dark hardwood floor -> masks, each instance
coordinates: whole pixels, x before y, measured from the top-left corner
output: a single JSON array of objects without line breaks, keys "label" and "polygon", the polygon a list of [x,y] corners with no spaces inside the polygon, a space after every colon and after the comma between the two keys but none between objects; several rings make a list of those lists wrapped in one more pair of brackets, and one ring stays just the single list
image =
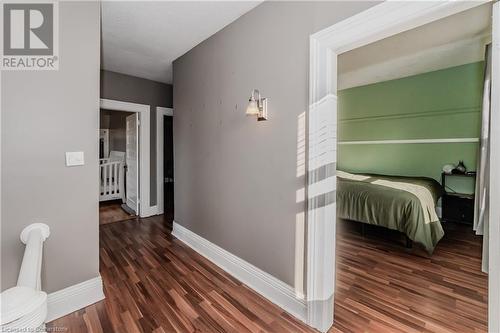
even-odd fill
[{"label": "dark hardwood floor", "polygon": [[52,322],[47,326],[61,328],[67,328],[67,332],[156,332],[306,332],[310,331],[301,323],[233,278],[222,270],[170,235],[170,223],[159,216],[136,221],[134,220],[100,226],[100,269],[104,284],[105,300]]},{"label": "dark hardwood floor", "polygon": [[335,328],[342,332],[487,332],[487,275],[481,272],[481,247],[482,237],[473,235],[472,226],[451,224],[444,224],[445,236],[440,242],[431,257],[417,244],[410,250],[404,248],[404,240],[401,234],[368,225],[365,237],[361,237],[359,224],[349,221],[339,221],[337,228],[337,259],[335,313]]},{"label": "dark hardwood floor", "polygon": [[99,224],[105,224],[124,221],[127,220],[139,218],[136,215],[130,214],[121,208],[122,202],[121,200],[113,200],[111,201],[105,201],[99,203]]},{"label": "dark hardwood floor", "polygon": [[[100,226],[100,265],[106,296],[105,300],[47,324],[51,328],[61,328],[66,332],[249,332],[315,332],[242,284],[170,235],[170,219],[159,216],[150,218],[127,221]],[[398,235],[370,229],[366,237],[359,236],[358,224],[342,221],[338,224],[337,261],[337,278],[335,308],[335,326],[329,332],[486,332],[487,277],[480,270],[480,239],[463,227],[450,228],[432,256],[428,256],[416,247],[410,251],[406,251]]]}]

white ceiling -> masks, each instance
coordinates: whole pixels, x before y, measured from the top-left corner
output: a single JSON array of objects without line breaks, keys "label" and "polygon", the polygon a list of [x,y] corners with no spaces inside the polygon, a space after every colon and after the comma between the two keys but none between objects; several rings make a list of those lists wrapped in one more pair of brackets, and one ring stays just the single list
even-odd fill
[{"label": "white ceiling", "polygon": [[166,83],[172,83],[172,62],[195,46],[261,3],[263,1],[173,1],[157,2],[102,1],[102,68],[108,70]]},{"label": "white ceiling", "polygon": [[339,78],[338,83],[338,89],[344,89],[409,76],[478,61],[484,59],[484,44],[488,40],[491,29],[491,8],[493,4],[489,3],[451,16],[356,49],[340,55],[338,61]]}]

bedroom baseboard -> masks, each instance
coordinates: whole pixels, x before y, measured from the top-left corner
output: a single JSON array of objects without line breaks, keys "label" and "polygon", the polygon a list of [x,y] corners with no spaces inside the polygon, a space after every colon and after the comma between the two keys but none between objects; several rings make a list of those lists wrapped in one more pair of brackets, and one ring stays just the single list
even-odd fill
[{"label": "bedroom baseboard", "polygon": [[94,278],[49,294],[47,304],[48,310],[46,322],[49,322],[64,316],[85,307],[97,302],[105,298],[103,291],[101,275]]},{"label": "bedroom baseboard", "polygon": [[172,234],[181,241],[212,262],[264,297],[280,307],[295,317],[304,322],[307,320],[307,308],[306,303],[302,295],[297,296],[295,291],[292,287],[271,275],[205,239],[180,225],[174,221]]},{"label": "bedroom baseboard", "polygon": [[141,213],[141,217],[144,218],[160,214],[158,212],[158,206],[156,205],[154,206],[145,207],[143,211]]},{"label": "bedroom baseboard", "polygon": [[439,218],[442,218],[442,208],[441,206],[437,206],[436,209],[436,213]]}]

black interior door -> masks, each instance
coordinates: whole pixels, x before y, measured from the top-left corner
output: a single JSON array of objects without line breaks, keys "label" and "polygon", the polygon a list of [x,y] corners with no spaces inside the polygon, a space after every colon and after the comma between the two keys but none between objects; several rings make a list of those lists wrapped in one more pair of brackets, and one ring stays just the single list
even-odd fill
[{"label": "black interior door", "polygon": [[174,167],[173,140],[173,117],[169,116],[164,116],[164,183],[164,213],[173,216],[174,208]]}]

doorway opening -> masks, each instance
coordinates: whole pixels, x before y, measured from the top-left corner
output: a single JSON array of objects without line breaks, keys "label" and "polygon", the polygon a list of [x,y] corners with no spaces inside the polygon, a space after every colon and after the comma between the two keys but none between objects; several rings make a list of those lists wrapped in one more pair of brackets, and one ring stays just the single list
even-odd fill
[{"label": "doorway opening", "polygon": [[100,165],[99,177],[100,185],[99,200],[104,210],[109,212],[105,219],[112,221],[118,220],[124,217],[123,211],[130,216],[148,217],[157,213],[156,206],[150,207],[150,106],[146,105],[106,99],[100,99],[100,131],[99,145]]},{"label": "doorway opening", "polygon": [[[307,267],[308,323],[322,331],[327,331],[333,323],[334,293],[338,288],[346,287],[344,282],[335,284],[335,263],[339,256],[339,244],[336,244],[337,209],[338,201],[324,206],[315,203],[331,192],[335,193],[340,190],[335,173],[325,178],[324,173],[314,172],[331,164],[338,168],[337,153],[337,136],[337,110],[340,106],[338,90],[338,56],[344,53],[456,14],[469,10],[483,3],[431,3],[419,2],[405,3],[385,2],[311,36],[311,71],[309,119],[309,177],[308,186],[309,203],[307,234]],[[498,240],[500,236],[498,222],[499,210],[491,205],[488,210],[489,214],[489,225],[483,229],[489,231],[489,239],[483,249],[489,249],[489,255],[481,257],[489,264],[487,300],[489,315],[480,317],[488,319],[487,327],[488,331],[498,331],[499,324],[497,316],[499,300],[498,285]],[[499,125],[494,111],[498,111],[499,100],[494,88],[498,83],[498,61],[499,15],[500,7],[495,2],[493,6],[492,34],[491,107],[490,156],[498,149],[499,139],[493,132]],[[489,202],[496,202],[499,193],[494,185],[499,181],[495,173],[489,173]],[[412,143],[416,145],[427,144],[427,140],[420,142],[418,138],[399,140],[388,138],[383,145]],[[344,145],[350,145],[357,150],[361,145],[372,144],[372,139],[345,139]],[[411,283],[401,289],[403,293],[415,289],[415,283]],[[489,162],[492,171],[498,161],[496,157],[490,157]],[[370,253],[369,249],[354,245],[355,250]],[[418,297],[422,309],[427,310],[425,300]],[[348,174],[343,177],[349,180],[358,175]],[[448,281],[449,277],[437,276],[434,278]],[[371,133],[372,127],[367,127],[364,133]],[[457,136],[461,141],[472,137]],[[362,307],[367,304],[365,299],[358,305]],[[372,284],[373,290],[379,290],[379,286]],[[348,299],[349,304],[355,304],[356,300]],[[349,316],[349,309],[341,307],[337,310],[346,310]],[[413,309],[415,305],[405,304],[408,308]],[[393,314],[395,309],[391,308],[387,313]],[[406,317],[414,320],[414,313]],[[443,131],[448,130],[447,124],[442,127]],[[378,302],[375,296],[370,302]],[[382,134],[392,133],[386,129]],[[461,300],[456,303],[464,307]],[[462,309],[456,309],[456,313],[461,313]],[[353,123],[359,119],[349,119]],[[356,78],[359,72],[350,78]],[[387,180],[380,180],[384,185]],[[434,290],[428,287],[425,291]],[[358,267],[353,263],[354,270]],[[469,170],[474,170],[475,164]],[[373,260],[363,264],[373,263]],[[470,122],[465,126],[471,126]]]},{"label": "doorway opening", "polygon": [[157,107],[156,110],[156,126],[157,158],[157,198],[158,214],[163,214],[171,220],[173,220],[174,214],[174,162],[173,139],[173,108]]},{"label": "doorway opening", "polygon": [[133,112],[100,109],[99,170],[100,183],[99,202],[99,223],[104,224],[132,219],[138,214],[138,185],[139,181],[138,172],[139,133],[138,128],[138,114]]},{"label": "doorway opening", "polygon": [[[349,330],[367,330],[376,326],[383,330],[392,330],[395,321],[404,332],[416,328],[433,332],[473,330],[479,332],[488,332],[488,275],[482,270],[487,261],[482,258],[484,230],[474,224],[474,198],[479,194],[475,185],[483,173],[478,171],[479,141],[482,124],[482,105],[485,73],[489,67],[485,58],[487,47],[491,42],[491,4],[485,4],[363,46],[338,55],[337,109],[337,192],[336,267],[334,325]],[[357,311],[365,321],[361,322],[348,317],[345,309]],[[406,317],[412,317],[413,322],[402,321]],[[396,296],[383,299],[380,294]]]}]

